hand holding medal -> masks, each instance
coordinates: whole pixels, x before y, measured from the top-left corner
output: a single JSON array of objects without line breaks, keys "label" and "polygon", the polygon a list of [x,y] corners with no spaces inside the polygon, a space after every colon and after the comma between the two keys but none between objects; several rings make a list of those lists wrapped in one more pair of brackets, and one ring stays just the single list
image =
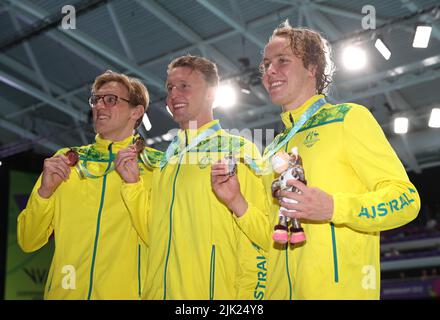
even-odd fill
[{"label": "hand holding medal", "polygon": [[70,175],[71,167],[75,166],[79,159],[77,152],[72,149],[63,154],[60,154],[50,158],[45,159],[44,162],[40,188],[38,190],[39,195],[44,198],[49,198],[55,191],[63,181],[67,181]]},{"label": "hand holding medal", "polygon": [[240,190],[240,184],[237,175],[237,161],[233,155],[229,155],[212,165],[211,170],[211,182],[212,188],[217,197],[237,216],[241,216],[246,212],[248,205]]},{"label": "hand holding medal", "polygon": [[142,137],[138,137],[133,144],[126,148],[119,151],[114,161],[115,165],[115,169],[126,183],[135,183],[139,181],[140,173],[137,161],[139,155],[141,154],[145,147],[145,142]]}]

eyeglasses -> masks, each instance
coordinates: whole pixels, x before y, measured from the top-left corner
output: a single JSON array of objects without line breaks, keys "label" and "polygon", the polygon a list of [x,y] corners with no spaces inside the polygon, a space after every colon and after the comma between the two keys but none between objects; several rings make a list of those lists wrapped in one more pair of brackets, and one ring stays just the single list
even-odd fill
[{"label": "eyeglasses", "polygon": [[118,97],[117,95],[111,94],[107,94],[103,95],[92,95],[89,99],[89,104],[91,108],[94,108],[98,103],[101,98],[103,102],[106,107],[114,107],[119,99],[128,102],[126,103],[130,103],[130,101],[124,98]]}]

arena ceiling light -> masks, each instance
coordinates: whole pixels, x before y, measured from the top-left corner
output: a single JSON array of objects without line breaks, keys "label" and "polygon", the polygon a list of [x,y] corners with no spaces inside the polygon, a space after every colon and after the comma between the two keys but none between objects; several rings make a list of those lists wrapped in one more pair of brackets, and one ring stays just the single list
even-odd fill
[{"label": "arena ceiling light", "polygon": [[391,56],[391,52],[384,42],[382,36],[381,38],[380,36],[376,38],[375,45],[376,48],[386,60],[389,60]]},{"label": "arena ceiling light", "polygon": [[142,119],[142,122],[146,130],[146,131],[150,131],[152,127],[152,125],[147,114],[145,112]]},{"label": "arena ceiling light", "polygon": [[428,126],[434,128],[440,128],[440,108],[433,108],[431,112],[431,114],[429,120]]},{"label": "arena ceiling light", "polygon": [[166,105],[166,109],[167,111],[171,116],[172,118],[173,116],[173,115],[168,105]]},{"label": "arena ceiling light", "polygon": [[251,93],[250,86],[248,83],[242,80],[238,80],[237,83],[240,88],[240,92],[245,94],[248,95]]},{"label": "arena ceiling light", "polygon": [[367,62],[367,56],[365,52],[360,46],[356,45],[348,45],[343,49],[342,56],[342,62],[344,66],[347,70],[353,71],[357,71],[362,69],[366,66]]},{"label": "arena ceiling light", "polygon": [[164,134],[160,137],[165,141],[171,141],[174,137],[174,135],[170,132],[168,132]]},{"label": "arena ceiling light", "polygon": [[216,96],[216,97],[213,105],[215,109],[217,107],[228,108],[232,107],[236,102],[236,95],[235,91],[231,86],[227,85],[222,85],[217,89]]},{"label": "arena ceiling light", "polygon": [[394,132],[397,134],[405,134],[409,131],[408,130],[409,121],[407,117],[396,117],[394,120]]},{"label": "arena ceiling light", "polygon": [[415,48],[427,48],[429,43],[431,33],[432,29],[432,26],[425,24],[420,24],[418,25],[417,25],[415,34],[412,46]]}]

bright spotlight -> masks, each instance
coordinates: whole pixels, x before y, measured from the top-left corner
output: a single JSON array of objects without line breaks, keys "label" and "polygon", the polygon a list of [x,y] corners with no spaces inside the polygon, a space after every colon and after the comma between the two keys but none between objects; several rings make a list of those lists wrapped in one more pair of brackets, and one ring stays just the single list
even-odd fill
[{"label": "bright spotlight", "polygon": [[412,46],[415,48],[427,48],[430,39],[430,35],[432,30],[432,26],[424,25],[421,25],[417,26]]},{"label": "bright spotlight", "polygon": [[169,106],[168,108],[168,105],[166,105],[166,109],[169,114],[173,117],[172,111],[171,113]]},{"label": "bright spotlight", "polygon": [[440,128],[440,108],[433,108],[431,112],[430,118],[429,121],[428,126],[434,128]]},{"label": "bright spotlight", "polygon": [[376,48],[386,60],[389,60],[391,56],[391,52],[387,46],[385,44],[381,38],[377,38],[375,42],[375,46]]},{"label": "bright spotlight", "polygon": [[397,134],[406,134],[408,131],[408,125],[409,121],[408,118],[404,117],[396,117],[394,121],[394,132]]},{"label": "bright spotlight", "polygon": [[174,135],[172,133],[168,132],[162,135],[162,139],[165,141],[171,141],[173,139]]},{"label": "bright spotlight", "polygon": [[235,104],[236,100],[236,95],[235,91],[232,87],[225,85],[218,87],[216,94],[216,97],[214,103],[214,108],[218,107],[229,108]]},{"label": "bright spotlight", "polygon": [[147,131],[150,131],[152,127],[151,123],[149,119],[149,118],[145,112],[142,119],[142,121],[144,126]]},{"label": "bright spotlight", "polygon": [[359,70],[365,67],[367,62],[367,59],[366,54],[364,50],[358,46],[353,46],[351,45],[344,48],[342,55],[342,61],[345,67],[349,70],[354,71]]}]

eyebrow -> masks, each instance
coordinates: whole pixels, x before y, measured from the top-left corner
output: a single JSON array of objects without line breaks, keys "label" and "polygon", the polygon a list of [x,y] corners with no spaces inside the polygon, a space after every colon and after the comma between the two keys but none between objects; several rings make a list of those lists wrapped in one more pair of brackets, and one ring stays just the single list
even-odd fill
[{"label": "eyebrow", "polygon": [[[188,81],[186,80],[178,80],[173,83],[188,83]],[[169,82],[167,79],[166,83],[166,87],[169,87],[167,86],[171,84],[174,82]]]},{"label": "eyebrow", "polygon": [[[273,58],[286,57],[284,56],[289,56],[289,55],[284,53],[280,53],[274,56],[276,57]],[[263,58],[263,62],[265,61],[269,61],[269,59],[267,58]]]}]

